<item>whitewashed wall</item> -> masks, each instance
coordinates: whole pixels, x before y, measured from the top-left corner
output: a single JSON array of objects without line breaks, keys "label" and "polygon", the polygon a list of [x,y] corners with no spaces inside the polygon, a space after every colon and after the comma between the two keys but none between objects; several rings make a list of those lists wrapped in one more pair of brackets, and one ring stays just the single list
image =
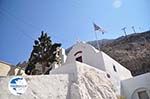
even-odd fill
[{"label": "whitewashed wall", "polygon": [[[68,54],[67,58],[66,63],[70,63],[74,62],[77,57],[82,56],[83,62],[84,63],[88,64],[88,65],[92,66],[101,70],[104,70],[105,71],[104,63],[103,60],[101,52],[100,54],[99,51],[95,49],[95,48],[88,44],[81,42],[76,44],[75,44],[72,49]],[[73,55],[77,52],[79,51],[82,51],[82,53],[80,53],[75,56]]]},{"label": "whitewashed wall", "polygon": [[[71,63],[76,60],[77,57],[82,56],[83,63],[84,63],[97,68],[101,70],[106,71],[110,77],[110,78],[112,81],[117,94],[120,95],[121,93],[120,88],[121,84],[120,86],[120,81],[125,79],[132,78],[131,72],[116,61],[103,52],[101,51],[96,50],[95,48],[88,44],[81,42],[76,44],[75,44],[72,49],[69,53],[67,57],[66,63]],[[82,53],[78,53],[76,56],[75,54],[80,51],[82,51]],[[113,66],[115,66],[116,71],[115,72]]]},{"label": "whitewashed wall", "polygon": [[67,55],[66,57],[65,50],[66,49],[61,48],[60,51],[61,63],[62,64],[64,64],[66,61]]},{"label": "whitewashed wall", "polygon": [[[19,70],[19,68],[17,68],[14,66],[8,63],[1,61],[0,62],[0,76],[6,76],[17,75],[17,74]],[[26,75],[22,69],[20,72],[20,75]]]},{"label": "whitewashed wall", "polygon": [[[115,90],[116,88],[116,92],[119,96],[121,93],[121,83],[120,85],[121,82],[120,81],[125,79],[132,78],[131,72],[116,61],[109,56],[103,52],[101,52],[103,57],[106,70],[106,72],[110,75],[110,79],[112,80]],[[114,69],[115,67],[115,71]]]},{"label": "whitewashed wall", "polygon": [[3,62],[0,62],[0,76],[7,76],[7,75],[11,68],[11,65]]},{"label": "whitewashed wall", "polygon": [[65,64],[59,68],[56,69],[51,71],[51,74],[69,74],[69,96],[71,97],[67,99],[117,99],[115,92],[114,94],[113,86],[110,79],[108,78],[106,72],[103,71],[96,68],[90,66],[86,64],[78,62],[71,62],[73,63]]},{"label": "whitewashed wall", "polygon": [[13,95],[9,90],[8,85],[9,80],[14,76],[10,76],[0,77],[0,99],[70,99],[66,97],[68,97],[68,85],[69,87],[68,75],[62,74],[64,75],[58,74],[60,75],[41,75],[37,76],[39,75],[33,76],[23,76],[27,82],[27,87],[28,85],[27,89],[24,94],[20,95],[21,96],[17,96]]},{"label": "whitewashed wall", "polygon": [[[103,52],[101,52],[103,56],[105,67],[107,72],[108,72],[114,75],[115,77],[117,75],[118,76],[120,80],[124,80],[130,78],[132,78],[132,75],[130,71],[126,68],[113,59],[109,56]],[[116,72],[113,67],[114,65],[116,69]]]},{"label": "whitewashed wall", "polygon": [[122,91],[121,89],[122,93],[122,95],[126,97],[126,99],[139,99],[138,96],[137,92],[144,90],[146,90],[148,93],[150,99],[150,73],[145,73],[147,74],[140,75],[133,78],[121,81],[121,85],[122,83],[121,87]]}]

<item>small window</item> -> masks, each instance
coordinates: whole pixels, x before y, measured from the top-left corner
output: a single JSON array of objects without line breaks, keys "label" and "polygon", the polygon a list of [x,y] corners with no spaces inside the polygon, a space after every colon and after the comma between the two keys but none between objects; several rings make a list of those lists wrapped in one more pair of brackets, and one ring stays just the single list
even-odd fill
[{"label": "small window", "polygon": [[82,62],[82,56],[78,57],[77,56],[76,61]]},{"label": "small window", "polygon": [[110,78],[110,76],[107,72],[107,77]]},{"label": "small window", "polygon": [[138,92],[138,95],[139,99],[149,99],[148,93],[145,91],[147,90]]},{"label": "small window", "polygon": [[116,73],[117,71],[115,65],[113,65],[113,68]]}]

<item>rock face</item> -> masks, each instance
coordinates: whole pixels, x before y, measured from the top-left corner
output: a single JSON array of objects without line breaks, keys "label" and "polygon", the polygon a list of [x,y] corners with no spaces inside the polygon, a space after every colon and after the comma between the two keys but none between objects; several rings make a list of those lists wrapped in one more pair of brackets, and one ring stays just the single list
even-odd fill
[{"label": "rock face", "polygon": [[28,86],[26,92],[22,95],[20,96],[16,96],[11,93],[8,88],[8,83],[9,81],[12,77],[13,76],[5,77],[0,78],[0,99],[65,99],[67,98],[68,90],[68,75],[42,75],[40,76],[24,76],[24,77],[26,80],[28,85],[26,86]]},{"label": "rock face", "polygon": [[117,99],[115,93],[113,89],[113,86],[111,82],[107,76],[107,74],[106,73],[102,71],[92,67],[85,64],[82,64],[78,62],[74,63],[68,64],[64,66],[63,66],[60,68],[51,72],[51,74],[59,74],[57,73],[64,74],[69,74],[70,83],[69,86],[70,92],[69,94],[70,98],[68,99]]},{"label": "rock face", "polygon": [[26,91],[23,95],[19,96],[16,96],[10,93],[10,92],[8,89],[8,83],[11,77],[0,77],[0,99],[117,99],[114,91],[113,86],[106,73],[93,67],[91,67],[85,64],[83,64],[76,62],[77,63],[66,64],[63,66],[57,69],[50,72],[50,75],[32,76],[22,76],[26,79],[28,86],[28,87]]}]

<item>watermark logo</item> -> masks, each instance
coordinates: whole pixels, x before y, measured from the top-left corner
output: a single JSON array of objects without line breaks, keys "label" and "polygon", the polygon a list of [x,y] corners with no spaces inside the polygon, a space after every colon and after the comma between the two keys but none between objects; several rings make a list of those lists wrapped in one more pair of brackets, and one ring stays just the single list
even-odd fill
[{"label": "watermark logo", "polygon": [[13,95],[22,95],[24,92],[25,94],[25,92],[27,88],[27,83],[25,79],[22,77],[16,76],[12,78],[11,78],[9,82],[8,87],[10,91]]}]

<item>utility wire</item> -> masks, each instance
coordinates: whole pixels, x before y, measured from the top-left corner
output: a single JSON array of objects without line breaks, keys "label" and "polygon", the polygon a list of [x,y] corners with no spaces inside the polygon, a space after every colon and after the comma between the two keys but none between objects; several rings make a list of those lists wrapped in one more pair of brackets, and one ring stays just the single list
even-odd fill
[{"label": "utility wire", "polygon": [[0,6],[0,10],[6,13],[10,16],[17,20],[18,21],[22,23],[27,25],[28,26],[33,28],[31,29],[40,30],[40,31],[42,30],[38,27],[32,24],[30,20],[30,22],[28,22],[25,20],[24,20],[21,18],[11,13],[9,13],[11,12],[7,10],[1,7]]},{"label": "utility wire", "polygon": [[[19,21],[18,18],[17,18],[13,16],[7,12],[1,9],[0,8],[0,14],[5,18],[7,17],[11,17],[12,18],[8,18],[7,21],[9,22],[11,21],[8,21],[8,19],[11,20],[13,19],[15,22],[16,20],[22,23],[22,21]],[[18,29],[16,29],[19,33],[28,38],[29,38],[29,39],[34,41],[35,39],[32,38],[29,34],[25,33],[23,29],[19,28],[21,27],[20,26],[16,27]],[[50,33],[54,38],[58,38],[59,41],[64,41],[68,42],[70,41],[63,38],[61,37],[63,36],[59,37],[57,36],[59,35],[54,35],[53,33],[53,35]],[[26,25],[28,25],[27,23]],[[13,21],[12,20],[12,22],[13,22]],[[25,24],[25,23],[24,22],[24,24]],[[15,26],[15,25],[14,24],[14,26]]]},{"label": "utility wire", "polygon": [[[20,28],[17,27],[17,29],[16,30],[23,35],[32,40],[34,40],[32,37],[26,33]],[[4,18],[8,17],[8,16],[6,16],[6,14],[4,14],[4,11],[1,10],[0,8],[0,14],[5,17]],[[7,22],[10,22],[10,21],[8,21],[8,19],[7,19]],[[19,29],[20,31],[18,31]],[[9,18],[10,19],[10,18]],[[14,25],[15,26],[15,25]]]},{"label": "utility wire", "polygon": [[[33,27],[31,28],[37,30],[41,31],[42,30],[38,27],[32,24],[30,20],[30,23],[17,16],[15,16],[15,15],[11,13],[7,10],[1,7],[0,6],[0,11],[3,12],[11,17],[16,20],[28,26],[29,27]],[[25,36],[33,40],[34,40],[31,36],[26,33],[24,33],[21,29],[22,32],[21,33]],[[59,37],[60,40],[65,41],[66,41],[66,39],[65,39],[61,37],[62,38]],[[59,38],[55,36],[57,35],[54,35],[50,34],[53,36],[57,38]],[[68,42],[69,41],[67,41],[67,42]]]}]

